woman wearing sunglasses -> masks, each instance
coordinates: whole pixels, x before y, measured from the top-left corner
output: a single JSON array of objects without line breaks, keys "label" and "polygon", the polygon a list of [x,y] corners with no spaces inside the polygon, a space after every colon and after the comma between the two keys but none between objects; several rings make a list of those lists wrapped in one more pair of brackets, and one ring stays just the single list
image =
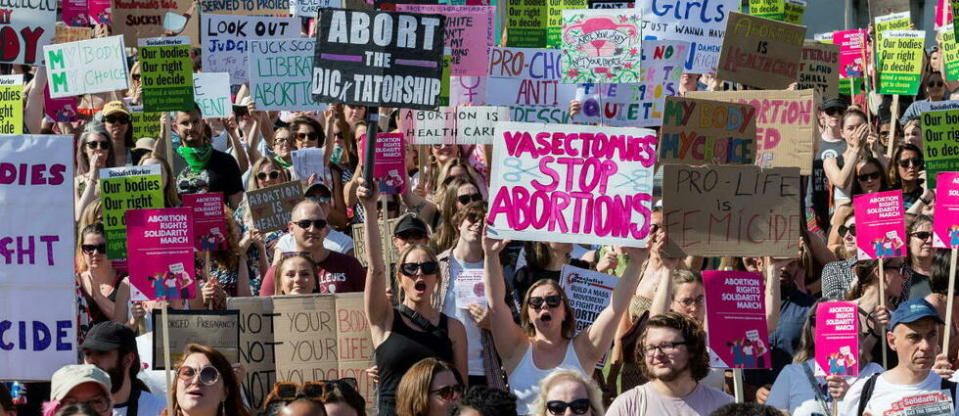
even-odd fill
[{"label": "woman wearing sunglasses", "polygon": [[[410,245],[399,254],[396,277],[400,293],[394,294],[398,299],[399,306],[394,309],[385,289],[387,268],[383,260],[383,250],[378,227],[364,227],[365,241],[369,265],[365,285],[365,306],[375,350],[375,363],[378,368],[380,380],[378,385],[379,415],[394,416],[398,396],[397,389],[404,374],[419,361],[428,358],[433,358],[453,364],[460,374],[467,374],[467,341],[465,327],[461,322],[442,313],[432,302],[441,281],[437,255],[430,248],[420,245]],[[375,212],[377,203],[375,184],[367,184],[360,176],[356,195],[368,212]]]},{"label": "woman wearing sunglasses", "polygon": [[830,231],[830,250],[840,259],[826,264],[822,270],[821,285],[823,298],[831,300],[841,300],[845,298],[855,277],[853,269],[857,261],[856,226],[854,211],[851,207],[845,206],[838,209],[834,217],[835,222]]},{"label": "woman wearing sunglasses", "polygon": [[906,231],[908,238],[907,244],[909,249],[909,255],[902,270],[906,284],[906,294],[910,299],[924,297],[931,293],[930,283],[933,270],[933,264],[937,249],[933,247],[933,223],[932,218],[924,215],[909,216],[906,226]]},{"label": "woman wearing sunglasses", "polygon": [[[260,286],[262,274],[266,272],[273,260],[271,251],[267,250],[267,246],[287,233],[282,230],[274,231],[264,234],[255,228],[245,192],[244,197],[234,213],[233,218],[239,227],[239,234],[243,236],[244,249],[246,257],[249,278],[255,292]],[[263,157],[254,163],[247,182],[247,192],[257,190],[290,181],[289,172],[285,169],[274,159]]]},{"label": "woman wearing sunglasses", "polygon": [[901,118],[899,124],[904,126],[911,120],[919,118],[922,112],[930,110],[930,102],[938,102],[946,99],[947,92],[945,83],[941,72],[934,70],[926,75],[921,85],[923,89],[917,97],[918,99],[909,105]]},{"label": "woman wearing sunglasses", "polygon": [[622,315],[626,312],[641,275],[641,266],[648,256],[649,250],[645,248],[623,248],[632,260],[614,290],[610,304],[597,317],[594,322],[575,335],[575,319],[566,294],[557,282],[547,279],[536,281],[526,293],[520,311],[520,326],[514,322],[511,310],[506,302],[506,286],[499,254],[510,241],[492,239],[484,235],[485,271],[486,296],[491,316],[491,328],[494,342],[508,376],[511,391],[518,397],[518,414],[531,414],[533,402],[538,393],[539,383],[549,372],[557,368],[571,369],[580,372],[585,376],[591,374],[597,363],[610,348]]},{"label": "woman wearing sunglasses", "polygon": [[103,168],[115,167],[116,165],[112,142],[102,124],[96,123],[89,123],[81,134],[76,152],[76,167],[74,183],[76,201],[75,206],[75,219],[77,219],[84,208],[98,198],[98,190],[99,170]]},{"label": "woman wearing sunglasses", "polygon": [[867,156],[856,164],[855,177],[853,182],[851,195],[854,197],[858,195],[876,192],[881,192],[890,190],[886,175],[884,174],[882,163],[877,159],[871,156]]},{"label": "woman wearing sunglasses", "polygon": [[586,377],[581,372],[565,369],[560,369],[552,372],[542,380],[539,386],[539,392],[533,405],[533,411],[530,415],[539,416],[580,415],[587,416],[602,416],[605,412],[602,400],[602,394],[599,388],[593,380]]},{"label": "woman wearing sunglasses", "polygon": [[896,149],[888,174],[891,189],[898,189],[902,190],[904,205],[907,213],[918,213],[923,208],[932,204],[934,196],[933,190],[926,187],[924,158],[921,150],[917,146],[905,144]]},{"label": "woman wearing sunglasses", "polygon": [[182,360],[176,367],[176,379],[172,386],[173,408],[164,410],[163,416],[250,416],[242,401],[239,382],[230,363],[221,352],[203,345],[189,344],[185,348]]},{"label": "woman wearing sunglasses", "polygon": [[[437,196],[443,199],[438,200],[439,204],[439,228],[434,241],[434,247],[438,252],[442,252],[452,247],[456,242],[459,236],[458,226],[453,219],[454,215],[472,202],[484,200],[479,188],[470,180],[460,177],[455,177],[443,188],[443,192]],[[435,227],[437,218],[423,219]]]},{"label": "woman wearing sunglasses", "polygon": [[459,372],[449,363],[432,358],[426,358],[413,365],[400,381],[397,391],[396,414],[400,416],[446,416],[452,406],[458,402],[464,391],[463,382]]},{"label": "woman wearing sunglasses", "polygon": [[112,320],[120,323],[126,323],[128,310],[128,301],[130,293],[129,283],[119,271],[114,269],[112,261],[108,260],[106,254],[107,244],[103,224],[98,222],[83,228],[78,234],[77,258],[82,259],[78,266],[78,272],[75,277],[78,313],[78,339],[81,344],[88,329],[96,324]]}]

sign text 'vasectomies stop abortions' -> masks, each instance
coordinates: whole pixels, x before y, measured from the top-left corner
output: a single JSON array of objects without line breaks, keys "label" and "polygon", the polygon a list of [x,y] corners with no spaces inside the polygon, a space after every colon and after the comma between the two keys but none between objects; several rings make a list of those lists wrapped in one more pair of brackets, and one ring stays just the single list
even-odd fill
[{"label": "sign text 'vasectomies stop abortions'", "polygon": [[655,161],[657,137],[650,129],[505,122],[499,124],[494,139],[491,203],[487,220],[489,235],[495,238],[633,246],[645,247],[650,227],[653,168]]}]

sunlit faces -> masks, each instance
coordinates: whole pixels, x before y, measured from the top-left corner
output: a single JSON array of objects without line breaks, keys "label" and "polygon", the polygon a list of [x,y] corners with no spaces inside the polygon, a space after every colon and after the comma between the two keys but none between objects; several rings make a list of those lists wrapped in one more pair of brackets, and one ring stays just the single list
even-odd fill
[{"label": "sunlit faces", "polygon": [[465,216],[459,225],[458,229],[460,236],[460,240],[469,243],[478,242],[482,239],[483,223],[483,216],[477,213],[472,213]]},{"label": "sunlit faces", "polygon": [[942,99],[944,95],[945,91],[945,84],[942,77],[939,73],[932,73],[927,79],[924,85],[924,87],[928,97],[938,99]]},{"label": "sunlit faces", "polygon": [[314,127],[307,123],[302,123],[297,126],[297,130],[293,134],[297,149],[311,148],[315,148],[319,146],[320,136],[319,132],[314,129]]},{"label": "sunlit faces", "polygon": [[924,168],[924,161],[921,155],[915,151],[906,149],[900,152],[898,160],[896,161],[900,180],[907,182],[912,182],[918,180],[921,172]]},{"label": "sunlit faces", "polygon": [[[186,358],[177,373],[176,386],[176,401],[183,410],[192,414],[218,414],[219,406],[226,400],[227,392],[222,376],[218,375],[213,383],[206,384],[210,380],[203,374],[205,367],[210,367],[215,369],[206,355],[199,353],[193,353]],[[193,377],[188,377],[188,372],[183,369],[187,367],[193,369]]]},{"label": "sunlit faces", "polygon": [[200,113],[195,111],[183,112],[184,111],[177,112],[174,121],[174,129],[185,145],[192,147],[198,147],[204,144],[203,123]]},{"label": "sunlit faces", "polygon": [[881,177],[883,173],[880,167],[873,163],[867,162],[862,162],[857,164],[856,179],[863,193],[871,193],[880,191],[881,185],[882,184]]},{"label": "sunlit faces", "polygon": [[441,165],[452,159],[460,156],[460,150],[459,146],[452,144],[434,144],[430,146],[432,154],[438,163]]},{"label": "sunlit faces", "polygon": [[88,269],[93,269],[105,266],[107,261],[106,256],[106,241],[103,235],[96,233],[87,233],[82,236],[81,250],[83,253],[83,260]]},{"label": "sunlit faces", "polygon": [[538,333],[547,334],[552,330],[562,330],[562,324],[566,318],[566,310],[563,303],[562,296],[556,288],[548,284],[543,284],[534,288],[530,293],[527,304],[529,320]]},{"label": "sunlit faces", "polygon": [[[317,228],[316,222],[321,220],[325,222],[327,218],[326,213],[322,206],[318,203],[301,203],[296,206],[291,215],[291,221],[288,228],[291,230],[298,249],[308,251],[321,248],[324,240],[328,232],[328,227]],[[298,223],[309,219],[312,223],[308,228],[301,227]]]},{"label": "sunlit faces", "polygon": [[316,270],[313,265],[306,259],[299,257],[295,257],[288,260],[285,260],[281,266],[280,273],[282,294],[309,294],[314,292],[316,287]]},{"label": "sunlit faces", "polygon": [[912,370],[917,372],[931,369],[935,361],[935,357],[939,351],[939,324],[931,318],[925,318],[909,323],[903,323],[896,325],[893,331],[887,332],[886,337],[891,348],[896,351],[899,359],[900,365],[904,364]]},{"label": "sunlit faces", "polygon": [[482,200],[482,195],[474,184],[466,183],[457,188],[457,196],[456,209],[460,210],[462,209],[471,202]]},{"label": "sunlit faces", "polygon": [[130,126],[131,121],[130,116],[122,113],[116,113],[103,117],[104,124],[107,131],[111,136],[112,140],[118,145],[123,145],[125,142],[125,138]]},{"label": "sunlit faces", "polygon": [[332,403],[324,403],[324,406],[327,416],[358,416],[356,410],[352,408],[349,404],[341,402]]},{"label": "sunlit faces", "polygon": [[842,240],[844,249],[846,253],[847,257],[855,256],[857,252],[856,237],[855,220],[855,216],[850,216],[839,229],[839,233]]},{"label": "sunlit faces", "polygon": [[704,306],[705,298],[705,292],[704,287],[701,283],[695,282],[691,282],[678,285],[675,290],[671,307],[672,311],[680,313],[690,317],[698,322],[703,323],[705,318],[705,310]]},{"label": "sunlit faces", "polygon": [[86,403],[96,411],[101,416],[108,416],[112,415],[112,401],[108,392],[104,391],[103,386],[93,382],[87,382],[75,386],[60,402],[61,407],[79,403]]},{"label": "sunlit faces", "polygon": [[932,257],[934,253],[933,243],[932,224],[928,222],[922,222],[914,227],[910,233],[909,245],[910,255],[916,258],[923,258],[927,259]]},{"label": "sunlit faces", "polygon": [[346,105],[345,107],[344,114],[348,123],[352,125],[364,119],[366,115],[366,107],[357,105]]},{"label": "sunlit faces", "polygon": [[859,115],[851,115],[844,118],[842,129],[842,135],[844,139],[849,141],[858,127],[867,121]]},{"label": "sunlit faces", "polygon": [[919,124],[914,123],[907,126],[904,133],[904,144],[910,144],[915,145],[921,149],[922,147],[921,128]]},{"label": "sunlit faces", "polygon": [[274,137],[273,146],[273,150],[280,158],[287,158],[290,154],[293,142],[291,133],[288,129],[284,128],[276,131]]},{"label": "sunlit faces", "polygon": [[689,364],[689,354],[681,332],[675,329],[662,327],[648,327],[644,343],[640,348],[644,348],[645,362],[650,374],[656,379],[667,382],[675,380],[690,369]]},{"label": "sunlit faces", "polygon": [[450,407],[459,401],[463,391],[463,387],[457,380],[455,376],[451,371],[443,370],[435,375],[430,386],[429,397],[429,408],[427,416],[444,416],[448,415]]},{"label": "sunlit faces", "polygon": [[105,167],[109,151],[111,147],[107,137],[100,134],[87,134],[82,150],[84,152],[88,160],[92,161],[95,155],[100,156],[96,167],[101,168]]},{"label": "sunlit faces", "polygon": [[258,187],[262,189],[263,188],[279,184],[283,182],[285,178],[282,171],[276,168],[276,166],[272,163],[263,163],[257,172],[255,172]]},{"label": "sunlit faces", "polygon": [[[398,272],[398,280],[407,298],[415,302],[428,301],[434,292],[438,281],[438,270],[427,270],[429,264],[435,264],[436,259],[423,249],[413,249],[405,257],[400,265]],[[414,264],[415,266],[405,266],[408,264]],[[416,270],[403,270],[408,268]]]}]

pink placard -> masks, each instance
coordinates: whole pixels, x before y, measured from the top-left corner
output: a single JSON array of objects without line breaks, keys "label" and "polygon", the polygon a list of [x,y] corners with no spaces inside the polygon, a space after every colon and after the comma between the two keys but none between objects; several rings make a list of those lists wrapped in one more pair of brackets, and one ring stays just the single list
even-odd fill
[{"label": "pink placard", "polygon": [[950,0],[938,0],[935,11],[935,26],[937,31],[942,27],[954,22],[953,21],[952,8]]},{"label": "pink placard", "polygon": [[861,29],[839,31],[833,32],[833,43],[840,46],[839,65],[840,78],[858,77],[862,77],[864,59],[862,51],[866,46],[867,39],[865,30]]},{"label": "pink placard", "polygon": [[136,210],[125,211],[128,243],[127,251],[131,288],[131,301],[189,299],[196,297],[195,262],[193,235],[193,209],[188,207]]},{"label": "pink placard", "polygon": [[204,194],[188,194],[182,195],[183,206],[193,208],[193,217],[194,245],[197,250],[204,251],[213,251],[226,250],[228,247],[226,234],[229,232],[224,214],[224,198],[222,193],[206,193]]},{"label": "pink placard", "polygon": [[[405,192],[407,180],[407,175],[405,165],[405,146],[403,133],[378,133],[375,154],[374,177],[381,194],[400,194]],[[365,145],[362,144],[365,137],[361,140],[360,157],[363,161],[365,153]]]},{"label": "pink placard", "polygon": [[906,250],[905,240],[904,209],[901,190],[890,191],[866,194],[854,197],[854,207],[856,227],[856,239],[858,250],[858,260],[864,260],[905,256]]},{"label": "pink placard", "polygon": [[935,213],[933,217],[934,247],[939,248],[959,248],[959,172],[940,172],[937,176],[935,202]]},{"label": "pink placard", "polygon": [[74,26],[78,27],[91,25],[88,15],[88,7],[87,0],[63,0],[61,5],[62,9],[62,20],[69,26]]},{"label": "pink placard", "polygon": [[816,376],[840,375],[845,376],[858,376],[859,343],[858,345],[859,324],[857,303],[851,302],[825,302],[819,304],[816,311],[815,336],[815,346]]},{"label": "pink placard", "polygon": [[49,92],[49,83],[44,88],[44,110],[46,117],[56,122],[73,122],[78,120],[77,104],[79,97],[74,96],[70,97],[55,98],[51,98]]},{"label": "pink placard", "polygon": [[706,295],[707,329],[710,364],[711,368],[732,368],[771,369],[771,357],[768,346],[768,331],[765,312],[764,280],[760,273],[740,271],[702,271]]},{"label": "pink placard", "polygon": [[105,24],[109,25],[112,24],[111,11],[111,4],[110,0],[88,0],[88,11],[90,20],[92,24]]},{"label": "pink placard", "polygon": [[451,76],[485,76],[489,74],[489,55],[490,47],[494,45],[494,20],[495,6],[437,5],[407,4],[396,4],[396,10],[400,12],[439,14],[446,16],[446,22],[444,28],[444,46],[452,48],[452,67]]}]

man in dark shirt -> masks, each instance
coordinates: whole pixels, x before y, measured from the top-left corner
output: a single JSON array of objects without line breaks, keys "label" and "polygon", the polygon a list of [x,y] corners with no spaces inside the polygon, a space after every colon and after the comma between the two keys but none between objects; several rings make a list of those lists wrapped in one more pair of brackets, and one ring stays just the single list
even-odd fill
[{"label": "man in dark shirt", "polygon": [[176,184],[178,193],[183,194],[215,192],[223,193],[228,204],[235,209],[242,199],[243,192],[242,177],[242,172],[235,159],[230,155],[213,149],[199,107],[189,111],[178,111],[174,120],[173,129],[181,139],[182,145],[175,150],[186,162],[187,166],[177,175]]}]

